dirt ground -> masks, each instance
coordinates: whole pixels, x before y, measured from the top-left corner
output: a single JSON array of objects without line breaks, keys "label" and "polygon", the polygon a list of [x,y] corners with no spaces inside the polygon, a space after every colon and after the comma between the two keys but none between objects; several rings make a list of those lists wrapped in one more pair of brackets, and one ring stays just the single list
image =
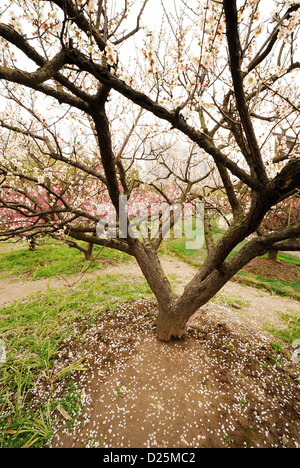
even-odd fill
[{"label": "dirt ground", "polygon": [[[56,430],[50,443],[50,447],[96,447],[105,448],[130,447],[135,448],[236,447],[300,447],[300,366],[291,361],[290,350],[274,348],[274,338],[265,331],[266,323],[281,327],[280,313],[287,312],[300,313],[300,303],[292,300],[230,282],[223,289],[220,296],[194,315],[190,321],[187,335],[181,340],[167,344],[158,342],[155,337],[155,321],[157,309],[154,301],[144,299],[138,302],[125,304],[116,311],[105,311],[94,326],[84,332],[84,344],[71,339],[65,343],[58,359],[56,371],[85,356],[85,369],[71,377],[81,385],[84,407],[83,416],[70,428],[61,412],[56,414]],[[68,287],[82,280],[79,276],[67,280],[36,281],[32,283],[23,283],[2,278],[0,282],[0,304],[25,297],[30,293],[49,287]],[[195,272],[194,268],[170,257],[162,261],[165,270],[175,282],[179,294]],[[127,274],[138,278],[141,274],[138,266],[133,263],[122,267],[111,267],[104,273]],[[48,390],[40,381],[31,400],[42,398]],[[237,307],[226,305],[225,297],[241,301],[245,305]],[[54,392],[58,397],[64,390],[65,383],[56,385]],[[74,331],[74,337],[82,331],[83,323],[77,322]],[[94,273],[83,278],[98,275]]]},{"label": "dirt ground", "polygon": [[78,448],[85,447],[118,448],[125,447],[171,448],[202,447],[213,448],[230,447],[235,448],[262,447],[300,447],[299,420],[300,398],[298,378],[299,372],[286,356],[274,354],[267,337],[253,331],[228,326],[211,318],[209,310],[204,310],[195,316],[190,324],[188,335],[182,340],[167,344],[159,343],[155,338],[153,330],[156,312],[155,304],[150,301],[143,301],[133,304],[126,304],[109,317],[110,321],[100,319],[92,334],[88,332],[86,345],[78,348],[67,343],[65,351],[61,356],[61,365],[65,365],[70,352],[73,358],[89,353],[85,363],[88,370],[76,376],[84,389],[85,399],[85,415],[71,430],[64,428],[59,414],[57,429],[51,443],[52,448]]},{"label": "dirt ground", "polygon": [[266,258],[257,258],[253,260],[244,268],[247,272],[262,276],[267,278],[271,278],[284,281],[289,281],[293,282],[300,281],[300,267],[284,261],[280,260],[273,261]]}]

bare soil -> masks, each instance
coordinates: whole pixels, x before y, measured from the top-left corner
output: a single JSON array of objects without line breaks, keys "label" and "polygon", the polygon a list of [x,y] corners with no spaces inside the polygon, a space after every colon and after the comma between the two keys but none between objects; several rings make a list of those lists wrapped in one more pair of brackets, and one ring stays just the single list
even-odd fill
[{"label": "bare soil", "polygon": [[265,447],[298,447],[300,443],[299,432],[300,395],[298,378],[299,371],[286,354],[274,352],[267,337],[237,327],[233,329],[226,324],[211,319],[209,310],[203,309],[192,318],[186,338],[170,343],[159,343],[154,336],[156,309],[155,302],[145,300],[137,303],[125,304],[116,312],[100,317],[96,327],[86,335],[87,342],[83,347],[68,342],[59,362],[63,366],[76,356],[81,356],[88,352],[86,363],[88,370],[76,376],[84,389],[86,401],[84,418],[72,430],[64,429],[58,414],[57,431],[52,440],[52,447],[76,448],[89,447],[112,448],[130,447],[167,448],[203,447],[212,448],[230,447],[234,448]]},{"label": "bare soil", "polygon": [[[50,443],[50,447],[100,447],[165,448],[206,447],[210,448],[229,447],[300,447],[300,366],[293,363],[290,358],[292,350],[287,347],[273,349],[274,338],[265,331],[266,323],[281,327],[280,313],[287,312],[300,313],[300,303],[292,300],[230,282],[223,289],[220,296],[196,313],[189,322],[188,333],[183,339],[169,343],[158,342],[155,337],[156,302],[144,299],[138,302],[124,304],[115,311],[103,310],[95,324],[85,330],[85,320],[75,322],[73,339],[65,342],[56,364],[55,372],[85,356],[85,370],[72,375],[72,379],[81,385],[84,408],[83,414],[71,428],[63,415],[57,411],[55,432]],[[21,284],[13,280],[0,279],[0,303],[11,301],[47,287],[75,287],[82,278],[75,277],[66,279]],[[192,267],[174,259],[165,259],[162,264],[180,293],[195,271]],[[138,266],[133,264],[112,268],[88,276],[108,273],[123,274],[139,277],[141,273]],[[31,401],[40,400],[48,390],[42,381],[38,383]],[[243,300],[245,306],[232,308],[225,302],[226,297]],[[57,382],[54,387],[54,398],[64,392],[65,382]],[[84,340],[75,340],[80,335]]]},{"label": "bare soil", "polygon": [[247,266],[243,268],[245,271],[268,278],[271,278],[283,281],[300,282],[300,266],[295,265],[281,260],[272,260],[265,258],[256,258],[250,262]]}]

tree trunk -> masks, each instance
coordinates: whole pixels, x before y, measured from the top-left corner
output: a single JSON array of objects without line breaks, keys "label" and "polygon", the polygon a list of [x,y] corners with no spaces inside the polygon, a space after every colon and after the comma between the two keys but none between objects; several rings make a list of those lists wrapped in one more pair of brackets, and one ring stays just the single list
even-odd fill
[{"label": "tree trunk", "polygon": [[171,286],[168,279],[165,274],[162,268],[157,252],[155,248],[151,243],[147,244],[143,244],[137,240],[131,246],[134,255],[150,287],[152,291],[157,298],[159,302],[163,304],[167,304],[170,302],[172,295]]},{"label": "tree trunk", "polygon": [[156,335],[158,340],[168,342],[174,339],[178,339],[182,337],[186,332],[186,320],[180,312],[175,305],[171,304],[167,308],[159,307],[159,312],[156,324]]},{"label": "tree trunk", "polygon": [[231,277],[235,274],[236,270],[230,269],[226,272],[213,268],[208,273],[206,268],[198,272],[190,283],[186,287],[183,294],[180,298],[172,292],[170,283],[163,270],[155,248],[151,244],[145,245],[138,242],[133,247],[137,261],[148,283],[158,302],[158,307],[159,311],[156,324],[156,332],[157,338],[161,341],[168,342],[172,340],[181,338],[186,332],[186,326],[188,321],[194,313],[209,301],[228,281]]},{"label": "tree trunk", "polygon": [[[146,279],[157,299],[159,311],[156,326],[156,332],[158,340],[167,342],[182,337],[186,331],[186,326],[192,315],[202,307],[219,292],[228,281],[232,279],[234,275],[254,258],[259,255],[263,255],[270,249],[270,245],[265,245],[264,240],[260,238],[255,238],[243,247],[240,250],[233,258],[216,263],[216,252],[212,252],[191,281],[187,284],[181,297],[179,297],[172,292],[170,283],[162,268],[155,248],[150,244],[144,245],[137,241],[132,247],[135,256]],[[220,252],[219,258],[222,258],[224,244],[224,239],[218,245]],[[227,232],[228,239],[225,239],[225,241],[229,241],[235,228],[233,225]]]},{"label": "tree trunk", "polygon": [[163,270],[158,256],[154,247],[150,245],[143,245],[138,242],[134,247],[135,251],[135,256],[146,279],[158,301],[158,307],[159,311],[156,324],[156,333],[158,340],[166,342],[180,338],[186,333],[186,326],[188,321],[194,313],[211,299],[227,282],[235,274],[235,270],[229,270],[225,273],[217,269],[213,269],[210,273],[205,276],[201,270],[186,287],[183,294],[180,298],[172,292],[170,283]]},{"label": "tree trunk", "polygon": [[89,243],[87,249],[84,250],[85,260],[88,261],[92,260],[93,249],[94,245],[93,243]]},{"label": "tree trunk", "polygon": [[208,255],[209,255],[212,250],[214,246],[214,240],[213,236],[212,227],[208,210],[208,206],[206,202],[204,202],[204,232],[205,238],[206,248]]},{"label": "tree trunk", "polygon": [[176,308],[176,304],[178,301],[178,297],[172,291],[170,283],[162,268],[157,252],[154,246],[150,244],[144,245],[137,241],[132,247],[136,259],[148,283],[158,302],[159,312],[156,326],[158,339],[162,341],[169,341],[173,338],[181,337],[184,332],[185,324],[181,319],[181,315]]},{"label": "tree trunk", "polygon": [[34,252],[36,249],[36,240],[34,238],[30,238],[29,243],[29,251]]},{"label": "tree trunk", "polygon": [[186,326],[190,318],[202,307],[219,292],[228,281],[233,274],[228,272],[227,274],[218,270],[214,270],[208,277],[202,280],[197,274],[192,281],[187,285],[182,296],[177,299],[175,303],[170,304],[168,308],[159,307],[156,331],[158,339],[162,341],[169,341],[173,339],[181,338],[186,332]]},{"label": "tree trunk", "polygon": [[276,261],[278,256],[278,252],[279,254],[278,250],[272,250],[268,252],[268,259],[271,260]]}]

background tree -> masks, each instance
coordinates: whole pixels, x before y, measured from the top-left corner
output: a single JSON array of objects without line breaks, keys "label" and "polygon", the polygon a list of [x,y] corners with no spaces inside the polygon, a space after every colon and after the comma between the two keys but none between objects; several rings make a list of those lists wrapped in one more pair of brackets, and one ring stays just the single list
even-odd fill
[{"label": "background tree", "polygon": [[[300,200],[299,195],[295,195],[295,196],[278,204],[277,206],[271,209],[265,218],[260,227],[258,234],[263,234],[268,233],[282,229],[287,228],[294,227],[300,224]],[[276,260],[279,252],[276,247],[268,252],[268,258],[272,260]]]},{"label": "background tree", "polygon": [[[91,257],[94,243],[103,246],[112,245],[122,251],[127,247],[104,236],[91,236],[96,230],[100,231],[101,219],[103,228],[115,222],[115,211],[109,199],[104,181],[104,173],[95,138],[93,125],[88,133],[89,120],[85,129],[86,134],[72,132],[72,141],[67,141],[51,129],[55,124],[46,124],[35,109],[26,107],[30,120],[24,114],[21,121],[17,116],[12,117],[12,110],[2,114],[2,153],[0,157],[2,175],[0,201],[1,216],[0,231],[0,240],[16,238],[28,239],[30,246],[30,250],[34,250],[37,239],[48,235],[69,245],[83,252],[88,261]],[[124,172],[122,176],[127,186],[127,214],[132,223],[139,206],[148,213],[143,223],[148,222],[148,216],[156,216],[161,225],[170,211],[168,207],[176,203],[184,203],[195,198],[191,190],[212,172],[204,166],[204,176],[192,178],[196,155],[199,164],[199,156],[192,150],[186,158],[185,148],[180,146],[175,149],[173,138],[167,138],[163,131],[156,126],[144,124],[137,128],[143,114],[139,111],[136,117],[134,111],[128,112],[123,102],[114,119],[118,122],[118,128],[112,135],[116,157],[124,164]],[[148,144],[154,137],[159,138],[159,146],[155,148]],[[73,114],[72,121],[77,129],[80,123]],[[177,164],[173,163],[173,155],[176,150]],[[87,241],[87,248],[77,241]],[[19,119],[18,126],[12,124]],[[164,213],[160,212],[164,203]],[[120,120],[123,128],[119,128]],[[183,161],[179,158],[179,150]],[[16,96],[11,96],[16,102]]]},{"label": "background tree", "polygon": [[[211,246],[206,260],[180,298],[175,295],[159,261],[157,249],[162,239],[139,239],[129,234],[126,238],[107,239],[107,246],[125,251],[136,258],[158,302],[157,337],[164,341],[183,335],[188,318],[210,299],[250,260],[273,249],[284,250],[299,249],[300,225],[296,224],[254,237],[232,258],[227,257],[239,243],[257,232],[265,217],[273,207],[295,195],[300,186],[300,158],[292,151],[281,167],[273,167],[272,134],[287,123],[298,137],[299,105],[297,78],[299,67],[296,44],[300,18],[300,1],[274,2],[272,13],[261,0],[245,0],[238,8],[236,0],[217,2],[212,0],[178,1],[173,12],[162,2],[164,22],[158,31],[145,30],[144,38],[140,32],[143,14],[153,1],[134,2],[130,11],[127,1],[120,8],[120,2],[87,0],[16,0],[12,2],[3,2],[0,29],[3,53],[0,75],[8,99],[13,94],[22,104],[29,89],[38,93],[53,112],[57,112],[66,126],[64,114],[69,107],[72,113],[85,117],[91,123],[97,143],[101,166],[96,172],[88,161],[76,160],[74,153],[64,160],[57,146],[56,135],[52,128],[52,140],[43,138],[43,152],[54,161],[59,160],[69,168],[75,165],[85,173],[93,172],[94,177],[102,183],[119,219],[130,221],[124,204],[119,204],[120,196],[130,196],[132,189],[127,166],[114,149],[113,123],[110,104],[122,96],[135,105],[136,112],[147,111],[147,121],[166,129],[175,136],[182,134],[205,155],[218,173],[230,206],[233,221],[221,239]],[[238,195],[242,185],[247,187],[250,203],[243,207]],[[94,227],[92,232],[84,232],[78,237],[86,242],[96,242],[96,231]],[[129,58],[134,34],[137,45],[135,62]],[[18,65],[19,53],[29,59],[28,65]],[[50,129],[49,111],[43,118],[44,125]],[[154,134],[148,136],[153,138],[152,149],[159,146]],[[190,185],[184,180],[183,187]]]}]

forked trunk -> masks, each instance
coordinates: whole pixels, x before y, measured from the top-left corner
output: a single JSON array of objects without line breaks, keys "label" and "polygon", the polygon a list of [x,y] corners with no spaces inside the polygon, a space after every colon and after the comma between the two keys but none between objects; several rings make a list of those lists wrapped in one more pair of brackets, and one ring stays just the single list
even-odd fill
[{"label": "forked trunk", "polygon": [[162,268],[159,258],[155,249],[151,244],[143,245],[138,242],[134,246],[135,255],[140,267],[158,302],[159,311],[156,326],[156,332],[158,340],[167,342],[173,339],[181,338],[186,332],[186,326],[188,321],[196,311],[209,301],[226,283],[230,278],[230,274],[214,269],[208,273],[208,270],[198,272],[190,283],[186,287],[183,294],[180,298],[173,293],[171,287],[170,283]]},{"label": "forked trunk", "polygon": [[163,270],[155,248],[149,244],[145,246],[138,242],[134,246],[136,258],[144,275],[157,299],[159,311],[156,326],[156,330],[157,338],[161,341],[169,341],[180,338],[185,334],[187,322],[196,311],[210,300],[224,285],[228,280],[228,276],[216,270],[214,270],[204,278],[198,273],[192,281],[187,285],[181,298],[175,295],[172,291],[170,283]]},{"label": "forked trunk", "polygon": [[159,312],[156,324],[156,334],[157,338],[161,341],[168,342],[174,339],[178,339],[182,337],[186,332],[186,325],[187,321],[184,316],[174,305],[170,304],[169,308],[159,307]]},{"label": "forked trunk", "polygon": [[159,312],[156,327],[157,338],[161,341],[170,341],[173,339],[180,339],[186,332],[186,327],[189,320],[194,314],[196,312],[219,292],[228,280],[228,277],[216,270],[214,270],[207,278],[202,281],[196,276],[186,287],[183,295],[174,302],[170,302],[167,307],[159,303]]},{"label": "forked trunk", "polygon": [[258,255],[264,255],[268,249],[259,239],[254,239],[247,244],[231,259],[217,265],[214,257],[225,243],[220,241],[215,250],[207,259],[191,281],[187,284],[181,297],[176,296],[172,291],[170,283],[163,270],[155,248],[151,244],[143,245],[138,242],[133,246],[135,256],[148,283],[157,299],[158,303],[159,312],[156,325],[156,330],[157,338],[161,341],[168,341],[182,337],[186,330],[186,326],[191,316],[217,294],[223,287],[241,268]]}]

